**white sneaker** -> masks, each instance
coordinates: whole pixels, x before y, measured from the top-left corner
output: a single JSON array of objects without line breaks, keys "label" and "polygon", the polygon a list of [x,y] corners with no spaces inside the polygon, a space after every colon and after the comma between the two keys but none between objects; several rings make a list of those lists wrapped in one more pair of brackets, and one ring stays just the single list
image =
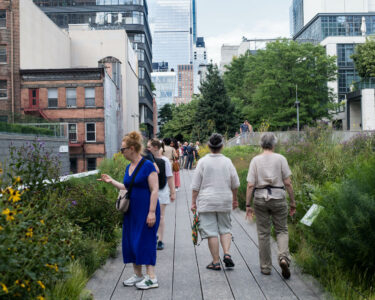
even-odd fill
[{"label": "white sneaker", "polygon": [[123,280],[123,285],[126,286],[133,286],[137,283],[142,281],[144,278],[143,276],[139,277],[138,276],[134,274],[133,276],[128,279],[124,281]]},{"label": "white sneaker", "polygon": [[180,188],[175,188],[176,193],[179,189]]},{"label": "white sneaker", "polygon": [[141,281],[135,284],[135,286],[139,289],[144,289],[144,290],[152,288],[157,288],[159,286],[158,283],[157,278],[152,279],[147,275],[145,275],[144,279]]}]

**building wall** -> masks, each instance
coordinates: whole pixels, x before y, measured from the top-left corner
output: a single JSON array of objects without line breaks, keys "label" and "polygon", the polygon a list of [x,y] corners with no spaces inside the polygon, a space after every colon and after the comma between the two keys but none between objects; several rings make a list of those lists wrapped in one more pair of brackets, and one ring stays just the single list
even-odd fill
[{"label": "building wall", "polygon": [[[44,147],[46,151],[51,151],[53,155],[59,155],[59,159],[61,164],[60,174],[61,176],[69,174],[69,152],[62,151],[61,146],[68,146],[68,140],[63,138],[43,137],[38,137],[39,141],[44,143]],[[34,135],[28,135],[8,134],[0,133],[0,162],[4,167],[4,163],[9,163],[10,156],[9,153],[9,147],[12,145],[16,147],[20,147],[28,143],[33,142],[37,139]]]},{"label": "building wall", "polygon": [[[98,166],[100,161],[106,154],[104,103],[104,93],[103,80],[60,80],[56,81],[50,80],[48,81],[23,81],[21,85],[21,97],[22,109],[29,109],[29,89],[39,89],[39,107],[43,112],[44,116],[51,121],[73,124],[77,126],[77,140],[69,143],[69,153],[71,159],[77,159],[77,172],[82,172],[87,171],[87,158],[96,158],[96,165]],[[48,88],[55,88],[58,88],[58,108],[48,108]],[[95,87],[95,107],[85,107],[85,87]],[[66,88],[76,88],[76,108],[68,108],[66,104]],[[86,141],[86,123],[95,123],[96,141]]]},{"label": "building wall", "polygon": [[0,101],[0,116],[8,120],[11,120],[13,110],[16,114],[20,112],[20,74],[19,76],[20,61],[19,42],[20,44],[19,11],[19,0],[2,0],[0,3],[0,10],[6,10],[6,28],[0,28],[0,45],[6,47],[7,55],[7,62],[0,65],[0,80],[6,81],[7,93],[7,97],[1,98]]},{"label": "building wall", "polygon": [[64,68],[70,68],[70,43],[69,36],[60,29],[34,4],[32,0],[20,0],[20,65],[21,69],[41,69]]},{"label": "building wall", "polygon": [[369,12],[369,7],[373,6],[373,0],[323,0],[319,1],[313,0],[304,0],[304,26],[313,18],[319,13],[352,13]]},{"label": "building wall", "polygon": [[178,91],[177,89],[178,98],[182,98],[184,103],[190,102],[192,98],[194,91],[194,78],[193,65],[178,65]]},{"label": "building wall", "polygon": [[121,125],[121,132],[119,133],[121,137],[133,130],[138,128],[138,122],[134,123],[128,120],[133,120],[131,116],[132,112],[136,110],[139,102],[137,75],[131,68],[128,68],[128,45],[126,32],[124,29],[116,30],[89,30],[87,25],[70,25],[69,30],[69,35],[71,39],[71,63],[72,67],[94,67],[98,66],[98,61],[103,58],[110,56],[117,58],[121,63],[122,84],[121,82],[122,92],[121,96],[122,100],[121,111],[123,123]]},{"label": "building wall", "polygon": [[360,131],[362,128],[362,123],[361,108],[361,104],[360,102],[350,103],[350,130],[353,131]]},{"label": "building wall", "polygon": [[221,50],[221,54],[220,69],[223,73],[225,71],[224,69],[225,65],[227,65],[231,63],[233,57],[237,55],[239,47],[239,45],[222,45]]},{"label": "building wall", "polygon": [[361,108],[362,120],[362,130],[375,130],[375,90],[373,89],[363,89],[362,92]]}]

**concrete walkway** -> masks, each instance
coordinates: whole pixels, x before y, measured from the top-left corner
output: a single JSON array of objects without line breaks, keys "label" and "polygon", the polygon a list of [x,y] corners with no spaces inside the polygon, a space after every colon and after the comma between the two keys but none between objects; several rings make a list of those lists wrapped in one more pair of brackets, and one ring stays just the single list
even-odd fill
[{"label": "concrete walkway", "polygon": [[145,291],[138,290],[134,287],[124,287],[122,282],[133,274],[132,264],[124,265],[122,261],[121,249],[119,249],[117,258],[108,260],[105,266],[96,272],[85,288],[91,290],[96,300],[151,299],[203,299],[207,300],[246,299],[260,300],[265,299],[299,299],[303,300],[318,299],[326,299],[327,297],[313,279],[309,276],[302,275],[295,266],[291,267],[292,275],[289,280],[283,280],[277,261],[277,254],[275,242],[272,247],[274,265],[271,276],[261,275],[259,265],[256,226],[244,220],[244,212],[237,210],[232,213],[233,233],[234,241],[231,247],[232,257],[236,265],[233,270],[212,271],[205,268],[211,259],[206,240],[202,242],[200,246],[194,247],[191,238],[191,231],[192,215],[190,211],[191,197],[190,183],[194,171],[181,170],[180,174],[182,186],[177,195],[177,200],[166,208],[165,249],[158,252],[156,271],[159,283],[159,288]]}]

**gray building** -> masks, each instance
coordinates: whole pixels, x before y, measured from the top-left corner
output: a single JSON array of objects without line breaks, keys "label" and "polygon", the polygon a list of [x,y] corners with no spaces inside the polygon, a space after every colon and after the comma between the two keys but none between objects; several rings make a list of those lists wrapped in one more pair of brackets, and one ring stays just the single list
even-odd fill
[{"label": "gray building", "polygon": [[90,24],[91,27],[98,30],[103,29],[125,29],[129,38],[131,41],[138,57],[139,67],[138,73],[139,77],[139,106],[140,115],[143,119],[139,121],[146,124],[148,129],[148,135],[151,136],[153,131],[153,98],[151,88],[152,56],[152,39],[148,23],[148,8],[146,0],[42,0],[33,0],[60,28],[68,28],[68,24]]},{"label": "gray building", "polygon": [[193,38],[193,20],[197,19],[193,15],[192,0],[152,0],[150,3],[150,26],[152,30],[153,40],[153,62],[168,62],[169,68],[176,70],[178,65],[187,64],[192,64]]}]

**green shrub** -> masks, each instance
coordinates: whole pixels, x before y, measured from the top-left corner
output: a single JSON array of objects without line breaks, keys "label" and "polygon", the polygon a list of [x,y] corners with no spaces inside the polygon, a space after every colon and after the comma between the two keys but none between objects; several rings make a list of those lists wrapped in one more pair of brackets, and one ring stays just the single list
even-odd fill
[{"label": "green shrub", "polygon": [[0,123],[0,132],[12,133],[29,134],[41,135],[50,136],[54,136],[54,131],[49,129],[44,128],[40,128],[26,125],[16,124],[12,124],[1,122]]},{"label": "green shrub", "polygon": [[314,224],[314,231],[316,239],[316,243],[321,247],[323,247],[336,256],[349,270],[355,267],[363,274],[367,273],[372,275],[375,271],[375,236],[372,231],[375,226],[375,157],[363,162],[352,170],[349,171],[348,178],[337,184],[327,185],[321,192],[319,201],[325,208]]},{"label": "green shrub", "polygon": [[66,215],[72,222],[79,226],[86,235],[91,238],[94,237],[98,239],[103,237],[105,241],[110,241],[114,239],[114,231],[121,221],[121,214],[116,210],[115,205],[117,194],[117,190],[108,184],[96,181],[96,177],[92,177],[90,178],[82,178],[68,181],[64,186],[64,192],[61,196],[59,201],[61,206],[63,209],[62,214]]}]

